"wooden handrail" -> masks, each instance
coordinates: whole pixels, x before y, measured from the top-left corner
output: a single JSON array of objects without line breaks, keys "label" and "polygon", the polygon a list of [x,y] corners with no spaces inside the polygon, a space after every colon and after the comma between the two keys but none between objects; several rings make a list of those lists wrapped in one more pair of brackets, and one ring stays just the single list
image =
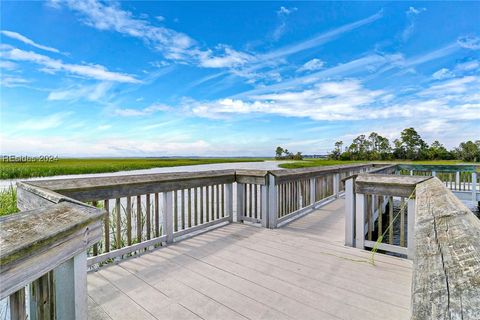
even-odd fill
[{"label": "wooden handrail", "polygon": [[416,252],[414,262],[412,293],[412,319],[477,319],[480,311],[480,222],[466,206],[436,177],[419,184],[416,191],[417,200],[415,226]]}]

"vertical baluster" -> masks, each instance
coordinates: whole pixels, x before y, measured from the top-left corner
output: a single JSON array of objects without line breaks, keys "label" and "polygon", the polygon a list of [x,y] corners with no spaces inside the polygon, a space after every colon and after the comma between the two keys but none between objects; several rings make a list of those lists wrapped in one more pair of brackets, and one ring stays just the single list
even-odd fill
[{"label": "vertical baluster", "polygon": [[159,194],[157,193],[155,193],[154,202],[154,215],[155,233],[155,237],[159,237],[160,235],[160,227],[159,222],[160,224],[159,217]]},{"label": "vertical baluster", "polygon": [[402,197],[401,200],[400,222],[400,246],[404,247],[405,245],[405,203],[405,198]]},{"label": "vertical baluster", "polygon": [[136,223],[137,225],[136,229],[137,231],[137,241],[138,243],[142,242],[142,231],[143,227],[142,222],[142,210],[141,195],[138,195],[136,201],[137,207],[137,211],[136,215],[137,219]]},{"label": "vertical baluster", "polygon": [[394,229],[393,222],[394,217],[393,214],[393,197],[391,196],[388,197],[389,215],[389,244],[393,244],[393,227]]},{"label": "vertical baluster", "polygon": [[382,196],[377,196],[378,200],[378,215],[379,213],[378,220],[378,237],[382,236],[383,232],[383,201],[384,197]]},{"label": "vertical baluster", "polygon": [[258,194],[257,196],[258,189],[256,184],[253,185],[254,191],[254,209],[254,216],[257,220],[258,216],[258,198]]},{"label": "vertical baluster", "polygon": [[126,209],[127,229],[127,244],[129,247],[132,243],[132,224],[131,217],[132,209],[131,198],[129,195],[126,199],[127,201],[126,205]]},{"label": "vertical baluster", "polygon": [[200,187],[200,214],[199,212],[200,218],[200,224],[203,224],[204,220],[204,201],[204,187]]},{"label": "vertical baluster", "polygon": [[23,288],[10,295],[9,300],[10,319],[15,320],[23,320],[27,319],[26,309],[25,300],[26,302],[25,295],[25,288]]},{"label": "vertical baluster", "polygon": [[121,211],[120,198],[118,198],[117,197],[115,206],[116,216],[116,249],[120,249],[121,247]]},{"label": "vertical baluster", "polygon": [[188,224],[189,229],[192,225],[192,198],[193,200],[192,193],[192,189],[191,187],[188,191],[188,218],[187,216]]},{"label": "vertical baluster", "polygon": [[372,240],[372,196],[370,195],[366,195],[367,201],[367,230],[368,230],[367,234],[367,238],[368,240]]},{"label": "vertical baluster", "polygon": [[185,219],[185,210],[186,212],[185,200],[186,190],[184,189],[182,190],[181,191],[181,228],[182,230],[186,228]]},{"label": "vertical baluster", "polygon": [[[97,256],[98,254],[98,245],[96,242],[93,246],[93,256]],[[92,201],[92,206],[97,207],[98,204],[97,201]],[[11,318],[14,319],[14,317]]]},{"label": "vertical baluster", "polygon": [[220,190],[220,185],[216,185],[215,188],[216,186],[216,219],[219,219],[220,215],[219,212],[220,214],[220,193],[219,188]]},{"label": "vertical baluster", "polygon": [[150,240],[151,238],[151,199],[150,194],[146,194],[146,232],[147,240]]},{"label": "vertical baluster", "polygon": [[226,216],[225,213],[225,184],[220,184],[220,196],[221,212],[221,216],[222,218]]},{"label": "vertical baluster", "polygon": [[210,207],[209,192],[210,186],[206,186],[205,194],[206,198],[205,203],[206,201],[206,210],[205,214],[206,222],[209,222],[210,220]]},{"label": "vertical baluster", "polygon": [[175,191],[173,191],[174,209],[174,215],[173,220],[174,228],[174,232],[177,232],[178,230],[178,193],[176,189]]},{"label": "vertical baluster", "polygon": [[106,215],[104,219],[104,241],[105,245],[104,252],[109,252],[110,250],[110,219],[109,204],[109,200],[107,199],[108,200],[104,200],[104,208],[106,212]]},{"label": "vertical baluster", "polygon": [[194,224],[195,226],[198,225],[198,188],[194,188]]}]

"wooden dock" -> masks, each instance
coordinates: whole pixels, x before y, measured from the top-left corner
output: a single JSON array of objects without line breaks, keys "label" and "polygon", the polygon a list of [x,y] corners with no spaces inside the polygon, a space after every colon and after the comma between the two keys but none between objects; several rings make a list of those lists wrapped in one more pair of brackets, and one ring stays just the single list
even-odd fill
[{"label": "wooden dock", "polygon": [[344,246],[345,237],[344,216],[344,199],[338,199],[307,215],[279,229],[269,229],[240,224],[230,224],[177,243],[151,251],[139,256],[108,265],[88,274],[88,315],[92,319],[317,319],[408,319],[410,314],[412,267],[412,261],[381,254],[375,254],[375,265],[370,264],[371,252]]}]

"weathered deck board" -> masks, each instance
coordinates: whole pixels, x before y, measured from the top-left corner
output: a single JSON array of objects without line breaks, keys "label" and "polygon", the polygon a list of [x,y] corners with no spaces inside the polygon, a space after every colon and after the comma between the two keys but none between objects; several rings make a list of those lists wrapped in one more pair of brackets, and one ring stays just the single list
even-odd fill
[{"label": "weathered deck board", "polygon": [[368,252],[343,246],[344,229],[343,200],[338,200],[280,229],[273,230],[238,224],[231,224],[184,241],[114,265],[105,267],[89,274],[90,315],[95,319],[120,319],[128,318],[137,319],[179,319],[183,313],[206,319],[407,319],[409,315],[412,261],[377,254],[375,267],[365,262],[371,257]]}]

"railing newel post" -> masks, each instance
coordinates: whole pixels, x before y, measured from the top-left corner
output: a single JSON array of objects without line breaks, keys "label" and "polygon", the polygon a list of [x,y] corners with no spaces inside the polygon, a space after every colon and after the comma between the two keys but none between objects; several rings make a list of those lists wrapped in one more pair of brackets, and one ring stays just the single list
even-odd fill
[{"label": "railing newel post", "polygon": [[262,220],[261,224],[263,228],[268,228],[269,224],[268,199],[268,186],[266,185],[261,185],[261,206]]},{"label": "railing newel post", "polygon": [[355,205],[355,246],[360,249],[364,249],[365,233],[365,223],[366,207],[365,194],[356,193]]},{"label": "railing newel post", "polygon": [[225,185],[225,207],[226,213],[229,217],[229,221],[230,223],[233,222],[233,183],[229,183]]},{"label": "railing newel post", "polygon": [[236,183],[236,212],[235,221],[238,222],[242,222],[245,210],[244,204],[245,200],[245,184],[237,182]]},{"label": "railing newel post", "polygon": [[168,244],[173,242],[173,232],[174,234],[173,225],[173,217],[174,213],[173,202],[173,191],[163,192],[163,203],[164,207],[163,216],[163,223],[162,221],[165,237],[166,235],[166,243]]},{"label": "railing newel post", "polygon": [[53,278],[55,297],[55,317],[58,319],[85,319],[88,317],[87,312],[87,255],[85,250],[72,258],[66,261],[53,270]]},{"label": "railing newel post", "polygon": [[268,186],[267,184],[268,192],[268,228],[272,229],[277,228],[278,211],[277,208],[277,195],[275,181],[275,176],[270,173],[269,172],[267,180]]},{"label": "railing newel post", "polygon": [[355,247],[355,235],[354,231],[355,221],[355,202],[354,183],[354,179],[353,177],[345,181],[345,246]]}]

